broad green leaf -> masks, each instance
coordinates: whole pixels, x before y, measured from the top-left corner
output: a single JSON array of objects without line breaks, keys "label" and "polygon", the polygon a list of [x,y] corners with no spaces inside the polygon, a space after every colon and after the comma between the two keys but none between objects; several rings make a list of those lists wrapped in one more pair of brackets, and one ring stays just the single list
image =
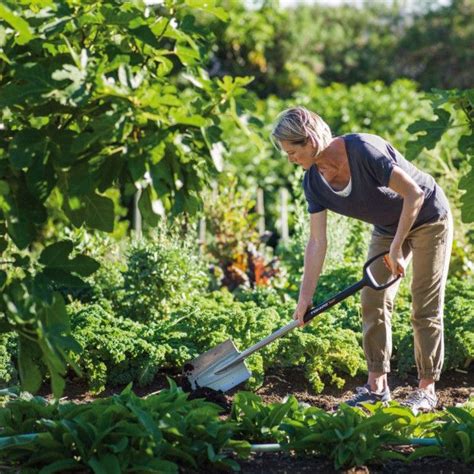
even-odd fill
[{"label": "broad green leaf", "polygon": [[200,59],[200,53],[188,47],[180,45],[175,46],[175,52],[178,57],[183,65],[187,66],[196,64]]},{"label": "broad green leaf", "polygon": [[59,373],[52,369],[48,364],[50,370],[49,371],[51,382],[52,391],[55,398],[58,399],[63,395],[65,386],[66,383],[64,378],[65,372],[65,370],[63,373]]},{"label": "broad green leaf", "polygon": [[69,256],[73,249],[73,245],[72,241],[68,240],[64,240],[50,245],[43,250],[38,261],[42,264],[51,267],[61,267],[67,263]]},{"label": "broad green leaf", "polygon": [[50,102],[48,95],[56,90],[58,84],[51,78],[51,74],[40,64],[36,62],[28,62],[17,67],[15,71],[15,80],[0,88],[0,107],[27,105],[29,106],[43,104]]},{"label": "broad green leaf", "polygon": [[143,25],[136,28],[130,29],[129,30],[130,33],[144,43],[156,49],[160,49],[160,44],[152,30],[146,25]]},{"label": "broad green leaf", "polygon": [[98,165],[90,162],[83,162],[71,167],[68,173],[69,189],[69,194],[73,196],[81,196],[92,193],[96,187],[96,176]]},{"label": "broad green leaf", "polygon": [[20,337],[18,341],[18,366],[22,389],[29,392],[34,393],[40,388],[43,378],[43,376],[39,366],[39,358],[40,354],[38,347],[35,343]]},{"label": "broad green leaf", "polygon": [[8,223],[7,228],[8,234],[12,240],[19,249],[24,249],[33,241],[36,236],[36,228],[33,222],[25,216],[18,217],[14,215],[10,215],[8,218]]},{"label": "broad green leaf", "polygon": [[211,14],[223,21],[227,21],[230,15],[221,7],[216,7],[215,4],[217,2],[210,0],[186,0],[186,4],[192,8],[202,9],[206,12]]},{"label": "broad green leaf", "polygon": [[[110,4],[103,4],[100,8],[100,12],[103,16],[104,24],[112,24],[122,26],[128,26],[129,22],[133,20],[137,17],[137,10],[135,9],[129,11],[125,11],[122,9],[114,8],[114,6]],[[94,20],[97,21],[97,18]]]},{"label": "broad green leaf", "polygon": [[85,196],[69,198],[65,203],[64,209],[73,224],[78,227],[85,223],[89,227],[108,232],[112,232],[114,225],[114,208],[113,201],[106,197],[95,194],[90,194]]},{"label": "broad green leaf", "polygon": [[188,116],[176,109],[176,110],[172,111],[170,115],[176,123],[194,126],[199,127],[203,127],[211,124],[209,120],[199,115],[194,115]]},{"label": "broad green leaf", "polygon": [[35,159],[42,159],[46,153],[47,143],[44,137],[44,132],[33,128],[29,128],[16,133],[10,145],[9,150],[10,161],[15,168],[20,169],[30,166]]},{"label": "broad green leaf", "polygon": [[34,38],[28,22],[19,16],[4,5],[0,3],[0,17],[12,26],[19,34],[18,38],[16,40],[17,44],[23,45],[27,43]]},{"label": "broad green leaf", "polygon": [[13,447],[17,447],[29,445],[35,445],[35,442],[38,440],[39,436],[36,432],[31,434],[22,434],[11,436],[0,436],[0,451],[5,450],[11,449]]},{"label": "broad green leaf", "polygon": [[172,71],[174,66],[172,61],[166,57],[164,56],[158,56],[154,59],[160,63],[158,67],[158,76],[162,77],[166,76]]},{"label": "broad green leaf", "polygon": [[56,291],[53,295],[53,303],[45,308],[46,322],[48,327],[59,326],[63,331],[63,327],[66,331],[69,327],[69,318],[66,309],[65,303],[63,298],[61,294]]},{"label": "broad green leaf", "polygon": [[4,237],[0,237],[0,254],[4,252],[7,248],[8,247],[8,243],[6,239]]},{"label": "broad green leaf", "polygon": [[108,232],[112,232],[114,227],[114,205],[112,200],[106,197],[95,194],[84,196],[85,206],[85,221],[89,227]]},{"label": "broad green leaf", "polygon": [[47,199],[54,187],[57,181],[54,168],[46,156],[36,158],[26,173],[26,181],[31,194],[36,197],[42,202],[43,202]]},{"label": "broad green leaf", "polygon": [[45,276],[42,272],[38,272],[35,276],[32,283],[32,295],[36,298],[45,302],[46,304],[51,305],[53,302],[53,296],[54,294],[51,287],[51,280]]},{"label": "broad green leaf", "polygon": [[120,474],[123,472],[121,468],[120,463],[116,455],[110,454],[100,455],[94,456],[89,460],[88,464],[93,470],[94,474]]},{"label": "broad green leaf", "polygon": [[460,139],[458,143],[458,147],[460,152],[466,155],[470,154],[474,154],[474,131],[472,131],[470,135],[463,135]]},{"label": "broad green leaf", "polygon": [[47,267],[43,269],[43,273],[48,279],[52,280],[57,283],[63,285],[67,287],[76,288],[83,288],[85,285],[84,281],[78,277],[68,272],[58,268],[53,268]]},{"label": "broad green leaf", "polygon": [[168,194],[174,185],[173,173],[171,168],[166,157],[165,157],[158,163],[150,167],[150,174],[152,178],[154,188],[157,194],[160,199]]},{"label": "broad green leaf", "polygon": [[162,440],[163,436],[161,432],[150,413],[147,412],[138,406],[134,401],[127,402],[127,406],[130,410],[137,418],[140,423],[149,435],[153,436],[155,442],[159,442]]},{"label": "broad green leaf", "polygon": [[9,194],[10,190],[10,188],[7,182],[3,180],[0,180],[0,195],[5,195]]},{"label": "broad green leaf", "polygon": [[54,164],[59,167],[67,167],[72,165],[76,158],[76,154],[70,150],[78,137],[76,132],[69,130],[57,130],[54,135],[51,142],[49,143],[49,147]]},{"label": "broad green leaf", "polygon": [[100,265],[96,260],[88,256],[84,255],[78,255],[70,261],[69,261],[67,265],[62,268],[64,268],[77,273],[80,275],[85,277],[90,275],[97,271]]},{"label": "broad green leaf", "polygon": [[407,158],[412,161],[424,147],[429,150],[434,148],[441,137],[450,126],[450,113],[442,109],[435,109],[434,112],[438,119],[433,121],[422,119],[417,121],[408,127],[408,131],[415,134],[421,132],[426,132],[422,135],[418,135],[416,141],[410,142],[407,143]]}]

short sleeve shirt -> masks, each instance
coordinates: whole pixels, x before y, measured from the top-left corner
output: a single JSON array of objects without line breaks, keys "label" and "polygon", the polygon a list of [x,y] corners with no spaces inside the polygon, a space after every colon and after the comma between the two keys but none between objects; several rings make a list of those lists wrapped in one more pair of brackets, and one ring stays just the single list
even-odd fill
[{"label": "short sleeve shirt", "polygon": [[449,204],[442,190],[431,176],[415,167],[412,163],[408,162],[392,145],[379,136],[365,133],[346,134],[341,137],[344,141],[349,162],[352,184],[351,193],[345,197],[337,194],[324,182],[315,164],[304,173],[303,187],[308,206],[308,212],[313,213],[321,212],[326,209],[373,224],[378,231],[384,234],[395,235],[403,205],[403,198],[397,193],[389,188],[388,185],[393,168],[397,165],[410,176],[424,192],[425,196],[424,202],[413,226],[415,228],[425,223],[433,222],[445,216],[449,209]]}]

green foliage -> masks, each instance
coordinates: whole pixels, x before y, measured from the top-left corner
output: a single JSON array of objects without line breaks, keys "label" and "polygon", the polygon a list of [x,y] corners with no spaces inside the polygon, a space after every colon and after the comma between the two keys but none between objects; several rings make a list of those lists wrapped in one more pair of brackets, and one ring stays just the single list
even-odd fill
[{"label": "green foliage", "polygon": [[83,353],[75,357],[76,362],[82,370],[91,390],[96,393],[103,391],[106,384],[112,385],[125,384],[135,380],[142,386],[150,383],[159,369],[164,363],[166,353],[169,347],[154,341],[154,334],[152,328],[125,318],[115,317],[105,305],[93,304],[78,309],[71,316],[72,333],[83,349]]},{"label": "green foliage", "polygon": [[[408,130],[412,133],[425,132],[421,135],[418,135],[416,141],[409,142],[407,146],[409,159],[416,157],[423,148],[432,149],[446,132],[451,128],[462,127],[462,132],[458,138],[457,147],[459,151],[466,158],[460,171],[464,173],[459,183],[459,188],[466,191],[461,199],[462,207],[462,218],[464,222],[474,222],[474,196],[473,192],[474,176],[474,168],[472,160],[474,153],[474,89],[460,91],[456,90],[448,91],[437,90],[427,96],[431,103],[434,113],[438,118],[434,120],[420,120],[412,124]],[[446,110],[446,106],[451,108]]]},{"label": "green foliage", "polygon": [[427,2],[428,8],[422,8],[413,20],[400,39],[395,52],[396,58],[398,75],[407,75],[421,84],[424,90],[429,90],[433,88],[464,89],[472,87],[472,78],[470,72],[474,65],[472,55],[470,54],[471,46],[474,40],[474,28],[471,20],[474,14],[474,4],[469,0],[453,0],[438,9],[428,7],[431,2]]},{"label": "green foliage", "polygon": [[298,402],[294,396],[290,396],[282,403],[278,403],[264,404],[259,396],[251,392],[240,391],[234,397],[230,416],[230,420],[238,424],[239,434],[246,439],[250,439],[255,442],[265,442],[280,441],[284,439],[284,433],[281,428],[282,423],[288,418],[293,418],[295,413],[298,409]]},{"label": "green foliage", "polygon": [[[249,347],[284,324],[277,308],[261,308],[251,301],[237,303],[229,291],[224,290],[205,295],[197,296],[185,304],[175,313],[171,315],[172,319],[179,319],[176,330],[186,334],[186,339],[182,342],[187,345],[193,358],[230,338],[240,350]],[[278,350],[279,343],[275,342],[252,355],[247,361],[249,369],[253,372],[249,382],[253,388],[262,383],[265,368],[270,365]]]},{"label": "green foliage", "polygon": [[[22,250],[41,242],[46,228],[54,222],[68,222],[75,227],[85,227],[112,232],[116,221],[117,200],[127,206],[138,187],[142,189],[139,206],[146,224],[156,225],[158,219],[151,204],[159,199],[163,209],[172,215],[184,212],[195,213],[200,205],[200,192],[218,168],[210,151],[221,141],[220,117],[227,115],[242,127],[238,107],[250,78],[210,79],[204,68],[210,43],[207,30],[194,23],[196,11],[225,19],[228,15],[213,2],[183,1],[147,6],[140,1],[98,0],[85,4],[71,0],[53,0],[46,2],[14,2],[9,0],[2,3],[0,11],[0,123],[0,253],[10,245]],[[7,282],[7,273],[0,271],[1,290],[0,313],[10,329],[28,336],[29,346],[19,339],[20,379],[24,387],[34,391],[41,383],[43,370],[36,361],[41,359],[50,374],[55,394],[60,394],[69,350],[75,345],[67,333],[66,312],[57,310],[63,299],[53,294],[57,286],[69,288],[83,286],[81,277],[89,275],[98,267],[88,256],[78,255],[71,259],[72,243],[53,241],[36,263],[45,266],[33,282],[28,275],[13,283]],[[54,303],[55,315],[40,321],[39,315]],[[63,336],[51,324],[52,320],[66,331]],[[27,315],[19,309],[28,306]],[[24,328],[27,318],[31,327]]]},{"label": "green foliage", "polygon": [[232,75],[250,75],[255,78],[252,84],[252,88],[263,96],[271,92],[282,91],[282,86],[274,79],[285,77],[289,79],[288,74],[283,70],[285,63],[281,48],[281,40],[282,34],[281,27],[286,15],[271,2],[263,2],[259,8],[246,8],[244,2],[237,0],[225,0],[220,2],[229,14],[229,21],[225,23],[215,21],[211,17],[200,19],[213,32],[215,44],[212,60],[214,70],[227,71]]},{"label": "green foliage", "polygon": [[232,425],[218,419],[220,407],[202,400],[188,401],[185,393],[170,380],[170,388],[143,399],[138,398],[128,387],[119,395],[85,404],[61,403],[50,405],[40,398],[22,397],[8,401],[0,411],[3,430],[0,437],[0,459],[10,467],[45,468],[50,472],[89,468],[95,472],[113,473],[127,471],[178,473],[182,469],[212,468],[237,470],[239,466],[222,451],[225,446],[231,445],[241,453],[248,452],[248,442],[232,440],[233,432]]},{"label": "green foliage", "polygon": [[281,340],[276,359],[277,364],[287,366],[304,366],[306,378],[311,382],[314,392],[321,393],[327,383],[333,384],[340,388],[344,386],[346,377],[353,377],[358,374],[366,371],[366,364],[360,342],[360,335],[349,329],[343,329],[336,326],[332,313],[319,316],[303,331],[293,332],[287,335]]},{"label": "green foliage", "polygon": [[255,210],[255,200],[249,191],[239,189],[237,179],[228,175],[221,179],[221,184],[206,194],[204,210],[207,233],[206,241],[202,243],[202,249],[207,254],[214,265],[214,275],[219,285],[234,290],[239,287],[256,287],[274,284],[275,276],[279,275],[276,258],[271,260],[270,248],[262,244],[258,229],[258,216]]},{"label": "green foliage", "polygon": [[12,359],[17,347],[16,338],[13,333],[7,333],[5,334],[0,334],[0,387],[10,385],[16,382],[17,377],[17,373]]},{"label": "green foliage", "polygon": [[[473,409],[467,404],[463,407],[450,407],[447,411],[414,416],[409,409],[394,403],[387,407],[380,405],[367,405],[365,410],[342,405],[333,413],[299,404],[292,395],[282,403],[264,404],[259,396],[245,391],[236,394],[229,419],[219,417],[220,407],[200,399],[191,401],[170,379],[170,388],[142,399],[133,394],[130,385],[118,395],[79,405],[68,402],[47,403],[45,399],[11,391],[5,394],[0,405],[0,460],[4,467],[54,471],[90,468],[95,472],[120,472],[124,470],[175,472],[186,470],[239,470],[237,462],[228,457],[232,451],[243,459],[250,454],[250,443],[279,442],[283,449],[294,451],[299,455],[322,455],[332,460],[336,469],[353,467],[394,459],[405,461],[435,455],[470,463],[473,455]],[[409,444],[422,435],[431,446],[418,448],[407,456],[395,450],[392,446]]]},{"label": "green foliage", "polygon": [[396,419],[404,415],[379,411],[368,417],[361,410],[342,405],[336,414],[332,415],[316,408],[309,408],[305,410],[303,419],[287,421],[282,427],[287,433],[289,442],[285,445],[286,449],[295,449],[300,452],[316,452],[331,457],[334,461],[335,468],[365,465],[370,460],[404,459],[403,455],[386,449],[385,444],[400,442],[401,438],[387,429]]},{"label": "green foliage", "polygon": [[380,80],[388,84],[403,76],[417,81],[425,91],[434,87],[453,88],[466,88],[472,85],[470,74],[473,64],[470,52],[474,37],[474,30],[472,26],[473,6],[469,0],[455,0],[441,7],[438,2],[424,1],[409,5],[397,2],[373,1],[355,5],[347,3],[335,7],[316,3],[280,8],[272,1],[261,2],[251,8],[244,8],[245,2],[237,0],[227,0],[222,2],[231,19],[227,24],[218,22],[212,17],[201,19],[215,35],[215,46],[210,70],[215,74],[240,74],[250,72],[255,78],[252,88],[262,98],[272,94],[282,97],[289,97],[299,90],[317,83],[329,84],[333,82],[352,84]]},{"label": "green foliage", "polygon": [[459,460],[467,464],[474,462],[474,409],[465,409],[457,407],[447,407],[447,413],[444,418],[446,422],[442,427],[437,436],[441,443],[444,456],[449,458]]},{"label": "green foliage", "polygon": [[3,295],[10,330],[15,330],[19,334],[18,341],[18,370],[21,382],[24,389],[34,392],[39,389],[43,380],[43,375],[46,368],[50,376],[53,394],[58,398],[64,387],[64,378],[69,364],[77,373],[81,372],[68,354],[80,352],[80,347],[74,339],[68,335],[70,328],[70,324],[63,299],[59,293],[52,293],[52,299],[50,303],[33,297],[25,285],[14,280],[10,285],[9,293]]},{"label": "green foliage", "polygon": [[446,290],[445,317],[444,315],[445,327],[445,369],[448,370],[452,368],[468,368],[474,359],[474,307],[473,302],[474,294],[474,290],[469,281],[454,279],[448,282]]},{"label": "green foliage", "polygon": [[187,301],[192,299],[194,295],[201,294],[207,289],[210,283],[209,272],[204,261],[200,259],[192,238],[193,228],[187,232],[167,231],[163,228],[143,241],[132,242],[126,253],[126,269],[122,272],[123,284],[113,298],[115,311],[122,316],[144,323],[163,318],[167,318],[170,312]]}]

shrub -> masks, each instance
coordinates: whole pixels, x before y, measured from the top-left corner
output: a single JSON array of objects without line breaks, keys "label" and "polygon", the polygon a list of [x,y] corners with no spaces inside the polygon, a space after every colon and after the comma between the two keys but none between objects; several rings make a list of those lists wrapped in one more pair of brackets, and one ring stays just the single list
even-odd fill
[{"label": "shrub", "polygon": [[198,254],[190,233],[184,237],[176,231],[162,229],[154,235],[141,241],[132,242],[127,250],[127,267],[123,274],[123,286],[114,299],[116,313],[136,321],[147,322],[167,317],[173,309],[200,292],[204,291],[209,286],[209,274],[205,264]]},{"label": "shrub", "polygon": [[98,393],[104,389],[106,384],[114,385],[137,381],[141,386],[150,383],[157,371],[163,364],[168,347],[150,343],[153,338],[153,330],[146,326],[131,320],[114,316],[109,305],[105,301],[102,306],[97,303],[80,307],[75,311],[70,308],[71,316],[72,334],[83,348],[83,352],[75,357],[75,361],[83,371],[86,379],[92,391]]},{"label": "shrub", "polygon": [[0,334],[0,387],[10,385],[16,382],[18,375],[13,362],[13,356],[16,352],[17,344],[17,336],[13,333],[8,333]]},{"label": "shrub", "polygon": [[[277,308],[271,307],[261,308],[251,301],[243,302],[237,302],[229,291],[223,289],[204,296],[198,296],[181,308],[173,317],[180,318],[180,322],[176,325],[177,330],[187,334],[186,343],[190,349],[192,356],[195,357],[230,338],[234,341],[239,350],[243,350],[249,347],[285,323]],[[262,383],[264,369],[270,365],[278,349],[278,342],[274,342],[251,356],[248,360],[248,364],[253,373],[250,384],[255,386]]]}]

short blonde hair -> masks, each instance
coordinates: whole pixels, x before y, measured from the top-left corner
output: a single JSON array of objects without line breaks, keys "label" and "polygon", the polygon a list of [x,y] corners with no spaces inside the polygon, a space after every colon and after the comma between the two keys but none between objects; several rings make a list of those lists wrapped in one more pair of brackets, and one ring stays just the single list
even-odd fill
[{"label": "short blonde hair", "polygon": [[316,154],[318,154],[328,146],[332,139],[332,134],[330,128],[324,120],[317,114],[301,106],[290,108],[285,110],[279,114],[272,130],[270,139],[275,147],[280,150],[280,142],[284,140],[294,144],[305,145],[309,139],[316,149]]}]

